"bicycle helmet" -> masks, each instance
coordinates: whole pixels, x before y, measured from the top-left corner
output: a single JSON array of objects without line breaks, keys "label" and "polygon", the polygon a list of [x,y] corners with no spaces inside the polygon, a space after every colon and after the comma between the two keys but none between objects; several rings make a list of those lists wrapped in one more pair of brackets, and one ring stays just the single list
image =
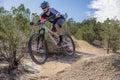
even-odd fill
[{"label": "bicycle helmet", "polygon": [[45,1],[43,3],[42,2],[40,7],[42,8],[49,7],[49,3]]}]

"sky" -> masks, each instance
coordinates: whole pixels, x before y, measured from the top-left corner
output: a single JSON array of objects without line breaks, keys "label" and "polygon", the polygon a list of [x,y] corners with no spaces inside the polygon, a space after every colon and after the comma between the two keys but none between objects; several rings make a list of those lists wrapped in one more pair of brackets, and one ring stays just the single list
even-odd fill
[{"label": "sky", "polygon": [[[93,17],[97,18],[97,20],[102,22],[102,21],[106,20],[106,18],[114,19],[113,18],[115,17],[120,20],[120,0],[46,0],[44,1],[48,1],[50,5],[50,7],[54,8],[63,14],[66,13],[68,14],[68,18],[73,18],[73,20],[77,22],[81,22],[86,19]],[[35,13],[40,14],[42,13],[42,9],[40,8],[40,4],[45,0],[0,0],[0,7],[4,7],[6,10],[10,10],[12,6],[16,7],[17,8],[20,4],[24,4],[25,7],[30,9],[30,11]]]}]

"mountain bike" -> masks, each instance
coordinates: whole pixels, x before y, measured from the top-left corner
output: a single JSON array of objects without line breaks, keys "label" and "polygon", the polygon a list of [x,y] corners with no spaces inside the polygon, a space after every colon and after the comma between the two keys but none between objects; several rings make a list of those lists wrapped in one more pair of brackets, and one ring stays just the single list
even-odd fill
[{"label": "mountain bike", "polygon": [[[53,43],[57,46],[59,45],[57,45],[59,39],[59,35],[55,32],[51,31],[50,29],[46,27],[46,24],[45,23],[49,20],[45,20],[40,22],[39,21],[39,25],[41,25],[38,31],[38,32],[32,34],[29,39],[28,44],[29,53],[32,60],[37,64],[41,64],[45,63],[49,55],[48,54],[48,46],[46,40],[45,34],[49,34],[48,35]],[[73,39],[67,34],[63,34],[62,36],[63,40],[62,45],[59,46],[60,47],[63,49],[66,54],[72,56],[70,55],[74,55],[75,51],[75,45]],[[35,27],[34,24],[33,27]]]}]

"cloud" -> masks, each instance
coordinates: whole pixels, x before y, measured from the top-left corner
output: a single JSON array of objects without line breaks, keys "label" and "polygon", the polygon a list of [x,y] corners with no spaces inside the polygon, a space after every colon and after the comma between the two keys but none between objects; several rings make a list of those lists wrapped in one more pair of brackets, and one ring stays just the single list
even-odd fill
[{"label": "cloud", "polygon": [[120,0],[92,0],[90,6],[89,4],[89,8],[94,9],[96,10],[92,13],[94,14],[91,13],[92,16],[97,18],[97,20],[103,22],[105,19],[106,21],[106,18],[114,19],[112,18],[117,17],[115,18],[120,20]]}]

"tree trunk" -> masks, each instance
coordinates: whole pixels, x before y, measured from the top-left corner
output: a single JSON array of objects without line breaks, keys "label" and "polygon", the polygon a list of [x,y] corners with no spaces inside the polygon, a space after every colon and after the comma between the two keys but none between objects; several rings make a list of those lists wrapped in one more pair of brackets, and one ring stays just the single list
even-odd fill
[{"label": "tree trunk", "polygon": [[107,54],[111,53],[110,52],[110,40],[108,38],[107,43],[108,41],[107,46]]},{"label": "tree trunk", "polygon": [[13,75],[13,70],[17,68],[18,63],[16,59],[16,51],[12,51],[14,52],[12,53],[10,58],[9,61],[9,71],[8,69],[9,73],[9,76],[10,80],[11,80],[15,77],[11,76]]}]

